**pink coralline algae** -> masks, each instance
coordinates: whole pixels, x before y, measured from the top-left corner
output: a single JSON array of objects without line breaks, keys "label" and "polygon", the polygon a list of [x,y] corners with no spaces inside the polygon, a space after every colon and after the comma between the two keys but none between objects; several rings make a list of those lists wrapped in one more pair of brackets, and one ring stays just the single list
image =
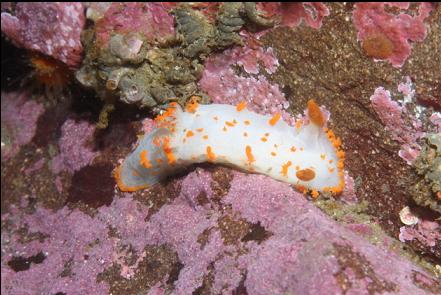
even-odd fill
[{"label": "pink coralline algae", "polygon": [[408,164],[412,164],[415,159],[419,155],[420,147],[416,141],[425,135],[421,130],[422,124],[420,121],[409,113],[406,107],[406,103],[411,101],[413,92],[406,84],[400,84],[398,90],[404,94],[404,99],[401,105],[396,101],[392,99],[390,91],[387,90],[382,87],[378,87],[370,98],[372,107],[379,117],[382,122],[390,133],[392,137],[392,139],[402,144],[399,154]]},{"label": "pink coralline algae", "polygon": [[390,92],[382,87],[378,87],[375,92],[370,98],[372,106],[379,117],[381,121],[386,127],[391,134],[394,140],[396,140],[402,143],[411,143],[415,141],[414,131],[409,125],[408,127],[406,123],[402,117],[402,115],[405,111],[405,107],[399,105],[399,103],[392,99]]},{"label": "pink coralline algae", "polygon": [[[368,55],[380,60],[387,60],[395,67],[401,67],[409,56],[411,52],[411,46],[409,42],[422,42],[425,38],[427,34],[427,30],[424,21],[429,15],[433,8],[431,3],[421,2],[418,8],[418,14],[414,16],[407,14],[410,4],[409,2],[368,2],[364,3],[357,3],[353,12],[353,21],[358,33],[357,37],[362,43],[364,49]],[[401,10],[398,14],[389,13],[385,10],[387,6]]]},{"label": "pink coralline algae", "polygon": [[34,136],[36,131],[38,118],[43,114],[44,108],[42,105],[31,99],[30,94],[26,92],[9,92],[11,93],[1,92],[1,119],[2,131],[1,129],[2,139],[1,155],[2,161],[6,160],[16,155],[19,151],[20,147],[30,142]]},{"label": "pink coralline algae", "polygon": [[[363,278],[357,277],[351,282],[354,287],[365,281],[369,290],[370,284],[378,284],[400,293],[402,289],[417,294],[424,294],[407,279],[412,270],[417,271],[411,264],[392,254],[368,244],[365,240],[355,238],[352,233],[343,229],[317,209],[301,195],[293,191],[288,185],[280,183],[261,175],[248,175],[236,172],[230,190],[223,202],[232,206],[233,211],[253,224],[259,223],[272,234],[269,238],[259,244],[253,240],[243,245],[249,252],[238,258],[238,266],[230,262],[230,275],[234,277],[228,282],[236,282],[234,267],[241,273],[247,273],[244,284],[249,294],[280,294],[289,292],[296,294],[336,294],[342,291],[334,275],[352,267],[342,265],[338,262],[339,258],[336,250],[344,246],[347,251],[356,253],[366,259],[364,267],[372,267],[373,271],[370,277]],[[392,282],[394,286],[386,287]]]},{"label": "pink coralline algae", "polygon": [[321,2],[303,2],[299,3],[285,2],[274,2],[270,3],[266,2],[259,2],[257,5],[258,8],[265,12],[267,16],[272,17],[281,18],[280,25],[284,26],[293,27],[297,26],[303,21],[309,26],[315,29],[321,28],[322,24],[323,18],[329,15],[329,9]]},{"label": "pink coralline algae", "polygon": [[51,168],[53,173],[57,174],[64,170],[70,173],[75,172],[91,163],[98,154],[98,152],[94,151],[92,145],[93,139],[93,135],[95,131],[95,127],[93,124],[86,121],[76,121],[73,119],[66,120],[61,129],[62,133],[59,142],[59,154],[53,158]]},{"label": "pink coralline algae", "polygon": [[[289,103],[284,96],[277,84],[271,84],[263,75],[258,74],[261,69],[259,62],[260,60],[268,73],[273,73],[277,68],[278,62],[271,48],[265,49],[247,45],[246,46],[229,49],[220,54],[210,56],[205,63],[205,68],[199,83],[200,88],[208,94],[212,99],[214,103],[223,103],[235,105],[242,101],[246,102],[249,109],[262,114],[273,114],[279,111],[282,115],[287,120],[291,117],[286,110],[289,106]],[[250,77],[239,76],[235,72],[232,66],[242,66],[245,72],[255,75]],[[252,38],[247,41],[251,42]]]},{"label": "pink coralline algae", "polygon": [[[106,225],[95,220],[77,210],[71,211],[66,207],[56,212],[39,208],[31,215],[26,215],[18,208],[12,207],[10,213],[2,215],[2,224],[7,220],[13,226],[6,231],[2,230],[2,239],[1,290],[2,294],[55,294],[60,291],[66,294],[105,294],[109,291],[106,283],[96,283],[96,275],[110,266],[112,251],[112,242],[107,236],[107,230]],[[39,253],[44,254],[44,260],[40,263],[30,264],[29,270],[15,271],[8,266],[15,257],[31,257]],[[28,243],[22,244],[18,236],[9,232],[18,230],[23,227],[35,235],[45,237],[41,239],[36,238]]]},{"label": "pink coralline algae", "polygon": [[415,239],[421,243],[429,247],[433,247],[441,242],[441,236],[440,225],[435,221],[421,220],[417,225],[409,226],[404,226],[400,228],[399,238],[401,242],[411,241]]},{"label": "pink coralline algae", "polygon": [[15,7],[14,14],[2,12],[1,17],[1,27],[2,33],[12,41],[16,46],[31,50],[37,51],[63,62],[69,66],[74,68],[78,67],[81,62],[82,47],[80,39],[81,32],[85,23],[85,18],[82,3],[18,3]]},{"label": "pink coralline algae", "polygon": [[[234,171],[229,192],[219,200],[211,187],[214,176],[206,170],[198,168],[180,181],[180,194],[147,219],[149,208],[135,200],[127,193],[123,198],[115,197],[110,207],[100,207],[94,217],[66,207],[56,212],[39,208],[32,214],[25,210],[26,202],[19,206],[12,206],[8,213],[2,215],[2,222],[9,227],[2,232],[2,294],[25,292],[32,294],[54,294],[58,292],[69,294],[109,294],[109,282],[97,281],[97,276],[113,265],[121,265],[121,276],[130,279],[136,271],[136,263],[130,266],[125,265],[122,256],[126,255],[126,246],[132,246],[138,257],[142,260],[145,245],[166,245],[176,252],[183,266],[173,286],[173,294],[190,294],[202,286],[205,277],[210,276],[214,279],[210,291],[215,294],[230,294],[245,287],[248,294],[338,294],[344,291],[350,292],[374,290],[399,294],[425,294],[424,290],[412,281],[412,274],[419,274],[425,277],[429,283],[436,284],[435,279],[421,269],[386,249],[373,246],[327,216],[288,185],[261,175],[249,175]],[[239,239],[233,244],[226,244],[218,222],[226,216],[260,226],[267,233],[263,239]],[[18,257],[31,257],[40,253],[45,256],[41,263],[31,263],[28,269],[17,271],[11,270],[11,264]],[[171,286],[165,286],[166,278],[160,278],[151,290],[152,294],[160,293]],[[37,238],[25,242],[19,237],[23,227]],[[200,204],[197,198],[203,193],[208,201]],[[345,264],[350,256],[355,263]],[[340,285],[342,274],[347,283]],[[351,272],[364,274],[351,276]]]},{"label": "pink coralline algae", "polygon": [[174,36],[174,18],[168,12],[169,9],[162,3],[156,3],[151,2],[147,3],[112,3],[105,12],[103,17],[96,22],[97,43],[102,44],[107,44],[112,34],[120,34],[124,35],[130,33],[139,33],[148,41],[152,43],[156,41],[163,42]]}]

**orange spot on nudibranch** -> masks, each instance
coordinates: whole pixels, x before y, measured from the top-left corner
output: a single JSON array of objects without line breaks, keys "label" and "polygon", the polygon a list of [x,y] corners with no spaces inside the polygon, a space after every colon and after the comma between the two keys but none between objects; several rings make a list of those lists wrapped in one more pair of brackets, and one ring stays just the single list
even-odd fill
[{"label": "orange spot on nudibranch", "polygon": [[273,156],[274,156],[278,155],[274,152],[271,152],[272,157]]},{"label": "orange spot on nudibranch", "polygon": [[206,154],[209,161],[214,161],[216,158],[216,156],[212,150],[211,146],[207,146],[206,150]]},{"label": "orange spot on nudibranch", "polygon": [[262,137],[261,140],[262,142],[266,142],[267,140],[267,138],[266,137]]},{"label": "orange spot on nudibranch", "polygon": [[224,126],[222,130],[225,132],[227,131],[227,128]]},{"label": "orange spot on nudibranch", "polygon": [[170,139],[167,137],[165,137],[163,143],[163,150],[166,155],[167,159],[169,164],[173,164],[176,162],[176,158],[170,146]]},{"label": "orange spot on nudibranch", "polygon": [[153,144],[158,147],[161,145],[161,138],[157,137],[156,136],[153,140]]},{"label": "orange spot on nudibranch", "polygon": [[252,154],[252,150],[250,146],[248,144],[245,149],[245,151],[248,163],[250,164],[255,161],[254,155]]},{"label": "orange spot on nudibranch", "polygon": [[246,125],[250,125],[250,121],[249,120],[245,120],[244,123]]},{"label": "orange spot on nudibranch", "polygon": [[216,121],[219,119],[217,118],[219,117],[215,116],[212,118]]},{"label": "orange spot on nudibranch", "polygon": [[341,150],[338,150],[337,153],[336,152],[338,158],[341,159],[345,159],[345,152]]},{"label": "orange spot on nudibranch", "polygon": [[303,181],[309,181],[315,178],[315,173],[312,169],[306,168],[308,169],[303,169],[296,172],[296,174],[297,178]]},{"label": "orange spot on nudibranch", "polygon": [[244,137],[247,137],[248,135],[247,131],[246,133],[245,131],[243,134]]},{"label": "orange spot on nudibranch", "polygon": [[294,146],[293,145],[290,149],[291,152],[295,152],[296,151],[296,147]]},{"label": "orange spot on nudibranch", "polygon": [[307,192],[307,191],[306,187],[305,187],[301,185],[297,184],[296,186],[295,184],[295,189],[300,192],[303,193]]},{"label": "orange spot on nudibranch", "polygon": [[321,154],[320,157],[323,161],[324,160],[326,156],[325,154]]},{"label": "orange spot on nudibranch", "polygon": [[282,169],[281,173],[283,177],[284,176],[286,177],[288,174],[288,170],[291,165],[292,165],[291,161],[288,161],[288,162],[282,165]]},{"label": "orange spot on nudibranch", "polygon": [[312,189],[311,194],[312,198],[315,199],[319,196],[319,194],[317,190],[316,189]]},{"label": "orange spot on nudibranch", "polygon": [[241,101],[240,103],[236,105],[236,110],[239,112],[245,109],[247,104],[246,103],[245,101]]},{"label": "orange spot on nudibranch", "polygon": [[208,135],[204,135],[203,138],[205,140],[209,139],[208,138]]},{"label": "orange spot on nudibranch", "polygon": [[201,132],[205,129],[201,128],[197,128],[196,130],[197,132]]},{"label": "orange spot on nudibranch", "polygon": [[235,125],[233,122],[225,121],[225,124],[230,127],[234,127]]},{"label": "orange spot on nudibranch", "polygon": [[269,121],[268,123],[272,126],[273,126],[277,123],[281,116],[280,113],[276,113]]},{"label": "orange spot on nudibranch", "polygon": [[295,124],[295,128],[300,129],[301,128],[303,123],[302,120],[296,120]]},{"label": "orange spot on nudibranch", "polygon": [[197,109],[199,105],[198,101],[199,99],[198,97],[194,96],[192,96],[187,103],[185,107],[185,108],[187,112],[194,113]]},{"label": "orange spot on nudibranch", "polygon": [[140,154],[140,163],[143,167],[147,168],[151,168],[152,166],[152,165],[149,160],[148,158],[148,154],[147,150],[142,150],[142,152]]},{"label": "orange spot on nudibranch", "polygon": [[191,130],[187,131],[186,136],[186,137],[190,137],[194,136],[194,134]]},{"label": "orange spot on nudibranch", "polygon": [[318,105],[313,99],[312,99],[308,101],[307,105],[308,115],[311,122],[321,127],[323,127],[325,123],[325,119],[323,114]]},{"label": "orange spot on nudibranch", "polygon": [[[165,124],[166,119],[170,117],[173,117],[174,113],[175,113],[177,104],[175,102],[171,102],[173,103],[170,103],[168,108],[167,108],[165,112],[155,118],[155,122]],[[167,127],[168,125],[164,126]]]},{"label": "orange spot on nudibranch", "polygon": [[337,164],[337,167],[339,170],[344,168],[344,163],[341,161],[340,160]]}]

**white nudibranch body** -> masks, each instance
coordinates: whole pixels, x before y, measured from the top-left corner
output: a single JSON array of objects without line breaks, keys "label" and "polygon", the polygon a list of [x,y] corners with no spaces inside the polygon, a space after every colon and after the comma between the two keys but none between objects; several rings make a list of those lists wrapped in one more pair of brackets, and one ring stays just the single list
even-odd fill
[{"label": "white nudibranch body", "polygon": [[188,103],[184,111],[179,105],[172,103],[165,113],[156,118],[158,128],[141,139],[136,148],[114,172],[119,188],[123,191],[133,191],[145,188],[156,183],[179,169],[194,163],[208,162],[229,165],[254,173],[264,174],[281,181],[291,183],[301,192],[311,191],[312,197],[317,197],[319,191],[337,194],[341,192],[344,186],[343,167],[344,153],[341,149],[341,142],[325,125],[324,116],[319,106],[312,99],[308,103],[308,120],[298,120],[295,127],[290,126],[276,114],[272,117],[258,114],[247,110],[244,102],[235,106],[219,104],[200,105],[195,101]]}]

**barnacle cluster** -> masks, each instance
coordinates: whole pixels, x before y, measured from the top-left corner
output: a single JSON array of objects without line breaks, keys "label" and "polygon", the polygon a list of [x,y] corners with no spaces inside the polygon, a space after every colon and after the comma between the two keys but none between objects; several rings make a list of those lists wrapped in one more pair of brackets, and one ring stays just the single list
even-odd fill
[{"label": "barnacle cluster", "polygon": [[424,145],[420,155],[417,159],[414,165],[418,174],[421,176],[419,181],[415,185],[413,189],[414,192],[413,197],[414,201],[419,205],[428,207],[433,210],[441,213],[441,134],[430,134],[426,136]]},{"label": "barnacle cluster", "polygon": [[215,19],[211,20],[203,13],[189,4],[181,4],[171,11],[175,18],[176,34],[172,37],[161,41],[149,39],[137,32],[121,33],[111,32],[109,42],[105,46],[96,40],[96,32],[93,26],[85,31],[81,37],[85,48],[86,55],[81,68],[76,73],[76,78],[83,86],[94,89],[98,95],[105,103],[98,126],[105,128],[107,124],[108,112],[114,109],[113,105],[117,100],[144,108],[155,110],[168,104],[171,97],[183,106],[189,97],[197,95],[203,98],[201,102],[207,102],[208,98],[199,91],[196,83],[199,79],[203,70],[203,61],[211,52],[222,50],[232,45],[238,45],[242,44],[239,32],[246,24],[249,28],[263,28],[273,26],[272,21],[261,16],[254,3],[224,3],[219,7]]}]

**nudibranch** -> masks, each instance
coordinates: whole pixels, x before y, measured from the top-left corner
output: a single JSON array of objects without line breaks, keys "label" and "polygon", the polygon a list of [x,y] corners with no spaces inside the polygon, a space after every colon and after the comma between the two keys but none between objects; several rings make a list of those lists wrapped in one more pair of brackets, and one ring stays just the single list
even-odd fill
[{"label": "nudibranch", "polygon": [[244,101],[235,106],[220,104],[201,105],[194,101],[189,102],[184,108],[175,103],[171,103],[169,108],[155,119],[157,127],[154,131],[140,139],[135,149],[114,172],[119,189],[123,191],[136,191],[152,185],[181,168],[194,163],[209,162],[232,166],[253,173],[265,174],[277,180],[293,184],[297,189],[303,192],[310,191],[313,197],[317,197],[319,192],[329,192],[337,195],[344,189],[344,175],[343,170],[345,154],[341,147],[341,140],[329,129],[325,127],[326,120],[321,108],[311,99],[307,105],[307,116],[297,121],[294,127],[283,121],[278,113],[272,116],[261,115],[248,110]]}]

